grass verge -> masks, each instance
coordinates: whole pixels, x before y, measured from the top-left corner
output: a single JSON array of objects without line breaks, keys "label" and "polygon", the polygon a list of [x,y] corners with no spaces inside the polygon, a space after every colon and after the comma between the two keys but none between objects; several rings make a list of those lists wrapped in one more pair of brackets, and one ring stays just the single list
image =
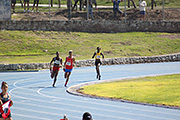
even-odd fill
[{"label": "grass verge", "polygon": [[133,101],[146,103],[163,105],[170,106],[180,107],[180,74],[176,74],[172,75],[169,75],[152,77],[148,77],[135,79],[119,81],[114,82],[104,83],[86,86],[81,89],[80,91],[86,94],[88,94],[102,97],[113,98],[128,100]]},{"label": "grass verge", "polygon": [[36,63],[49,62],[55,54],[56,50],[60,52],[60,56],[64,59],[68,55],[68,51],[72,49],[77,60],[87,59],[91,59],[92,55],[95,51],[97,46],[101,47],[106,59],[107,58],[122,57],[145,56],[162,55],[167,54],[178,53],[180,50],[180,33],[164,33],[142,32],[116,33],[93,33],[71,32],[44,31],[8,31],[0,31],[0,63]]}]

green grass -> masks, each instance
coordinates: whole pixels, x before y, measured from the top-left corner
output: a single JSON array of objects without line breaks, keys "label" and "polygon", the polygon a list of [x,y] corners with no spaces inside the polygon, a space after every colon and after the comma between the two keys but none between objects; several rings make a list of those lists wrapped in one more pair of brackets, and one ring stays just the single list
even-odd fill
[{"label": "green grass", "polygon": [[91,85],[83,87],[85,89],[83,89],[79,91],[86,93],[84,94],[89,94],[104,97],[115,98],[133,101],[147,103],[165,105],[172,106],[176,106],[180,107],[180,74],[177,74],[173,75],[169,75],[153,77],[137,78],[139,79],[126,80],[113,82]]},{"label": "green grass", "polygon": [[[161,55],[166,54],[176,53],[180,51],[180,38],[175,39],[171,39],[163,37],[157,37],[164,35],[169,36],[167,35],[176,36],[180,34],[170,33],[135,32],[125,33],[89,33],[71,32],[37,31],[0,31],[0,63],[22,63],[45,62],[49,62],[54,55],[57,50],[63,58],[68,55],[68,50],[73,49],[76,59],[90,59],[96,48],[98,46],[102,47],[102,52],[104,52],[106,58],[119,57],[145,56]],[[49,50],[45,53],[44,50]]]}]

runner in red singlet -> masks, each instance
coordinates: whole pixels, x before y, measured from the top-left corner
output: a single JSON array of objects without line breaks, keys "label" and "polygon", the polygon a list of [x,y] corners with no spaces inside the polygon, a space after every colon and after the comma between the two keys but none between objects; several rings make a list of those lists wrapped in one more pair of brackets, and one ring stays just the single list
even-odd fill
[{"label": "runner in red singlet", "polygon": [[72,50],[69,51],[69,56],[67,57],[66,58],[64,65],[64,69],[63,69],[65,73],[64,78],[65,76],[66,81],[64,86],[67,87],[67,84],[69,80],[69,76],[71,75],[71,72],[73,68],[73,63],[75,63],[75,59],[72,55]]}]

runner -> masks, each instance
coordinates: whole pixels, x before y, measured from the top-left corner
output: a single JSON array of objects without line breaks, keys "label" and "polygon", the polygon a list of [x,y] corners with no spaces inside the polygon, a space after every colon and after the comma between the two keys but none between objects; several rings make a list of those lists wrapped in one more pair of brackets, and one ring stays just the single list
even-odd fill
[{"label": "runner", "polygon": [[1,86],[2,92],[0,94],[0,107],[1,105],[0,112],[1,112],[0,116],[0,120],[6,120],[4,119],[8,120],[12,120],[12,118],[10,108],[13,104],[13,101],[11,100],[11,96],[7,93],[8,89],[8,84],[7,83],[3,81]]},{"label": "runner", "polygon": [[65,76],[66,81],[64,86],[67,87],[67,84],[69,80],[69,76],[71,75],[71,72],[73,68],[73,63],[75,63],[75,59],[72,55],[72,50],[69,51],[69,56],[67,57],[66,58],[64,65],[64,69],[63,69],[65,73],[64,78]]},{"label": "runner", "polygon": [[99,79],[100,81],[101,77],[99,67],[102,63],[100,59],[101,59],[101,55],[104,60],[104,56],[102,52],[100,52],[101,48],[97,47],[97,53],[96,51],[92,57],[93,59],[95,56],[95,63],[97,75],[97,79]]},{"label": "runner", "polygon": [[[59,52],[56,52],[56,57],[53,58],[50,63],[50,68],[51,76],[52,80],[54,77],[54,81],[52,86],[55,87],[55,84],[57,79],[58,73],[60,69],[61,66],[62,68],[62,60],[59,56]],[[53,69],[52,71],[52,67],[51,69],[52,62],[54,62]]]}]

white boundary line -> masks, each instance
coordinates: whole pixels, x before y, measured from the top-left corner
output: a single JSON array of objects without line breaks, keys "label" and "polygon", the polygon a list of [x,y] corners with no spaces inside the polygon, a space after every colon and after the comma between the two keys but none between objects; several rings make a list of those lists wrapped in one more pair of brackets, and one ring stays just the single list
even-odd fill
[{"label": "white boundary line", "polygon": [[[114,112],[121,113],[130,115],[134,115],[137,116],[135,115],[146,117],[154,118],[158,119],[156,118],[160,119],[164,119],[165,120],[164,118],[160,117],[153,117],[153,116],[138,114],[140,115],[136,114],[127,112],[119,111],[115,111],[102,109],[91,107],[87,107],[86,105],[86,107],[78,105],[79,106],[71,104],[65,104],[67,105],[77,107],[87,108],[92,109],[96,109],[97,111],[97,109],[101,111],[105,110],[106,111],[116,113]],[[31,100],[36,101],[42,102],[46,102],[46,103],[49,101],[45,101],[37,99],[30,98],[18,96],[13,94],[11,90],[11,94],[14,96],[18,97],[19,98]],[[127,118],[117,117],[115,116],[103,115],[105,117],[109,117],[114,118],[112,117],[116,118],[123,119],[129,119]],[[49,96],[43,95],[46,97],[53,98],[59,99],[57,98],[59,97]],[[65,103],[54,102],[54,104],[63,104],[64,106]],[[71,110],[71,112],[75,112],[73,111]],[[52,102],[48,102],[51,103],[52,105]],[[101,116],[98,114],[97,114],[97,115]],[[169,120],[168,118],[167,120]]]},{"label": "white boundary line", "polygon": [[[94,104],[101,105],[109,106],[121,108],[123,108],[121,107],[117,106],[104,104],[98,103],[89,102],[85,101],[74,100],[70,99],[66,99],[64,100],[69,100],[77,102],[81,102]],[[45,88],[40,88],[37,92],[41,95],[46,96],[44,97],[54,98],[62,100],[62,98],[52,96],[48,96],[41,93],[40,94],[40,90],[44,89]],[[152,111],[148,110],[136,109],[138,108],[134,109],[137,110],[151,112],[157,113],[157,111],[153,111],[151,110]],[[168,114],[170,113],[164,112],[159,112],[162,114]],[[123,107],[127,109],[131,109],[133,108],[127,107]],[[23,89],[25,88],[19,87],[17,88],[22,89]],[[31,95],[29,94],[27,93],[27,95]],[[176,115],[178,114],[174,114],[172,115]],[[12,93],[12,91],[9,92]],[[24,94],[26,93],[21,93]],[[30,98],[25,98],[28,99]],[[69,105],[71,104],[66,104]],[[35,96],[34,94],[33,96]],[[23,99],[25,99],[24,97]],[[35,100],[34,98],[33,100]],[[81,107],[80,105],[79,107]]]},{"label": "white boundary line", "polygon": [[[11,95],[12,93],[14,97],[14,95],[14,94],[11,92],[17,89],[24,89],[25,86],[20,87],[16,86],[17,83],[22,81],[29,80],[27,79],[22,79],[24,80],[20,80],[16,81],[13,85],[17,88],[15,88],[11,90],[10,91]],[[42,90],[46,88],[41,88],[37,90],[37,93],[41,95],[49,98],[53,98],[60,99],[60,98],[52,96],[45,95],[40,92]],[[29,98],[25,97],[24,96],[23,99],[28,99],[29,101]],[[82,101],[74,100],[77,102],[78,101],[78,102],[82,102]],[[165,118],[157,117],[160,119],[164,119]],[[22,97],[21,98],[23,97],[20,96],[15,95],[15,96],[20,97],[18,98]],[[34,78],[30,78],[32,79],[36,79],[35,76]],[[92,102],[90,102],[93,104],[96,104]],[[115,117],[115,116],[109,116],[111,117]],[[32,99],[35,100],[37,101],[37,99]],[[85,101],[83,101],[83,102],[88,103]],[[65,100],[69,100],[71,99],[67,99]],[[127,119],[129,118],[125,118],[123,119]],[[32,85],[31,83],[30,87]],[[126,114],[128,113],[126,112],[125,112]],[[120,118],[118,117],[116,117],[116,118]],[[28,86],[30,85],[25,85]],[[14,108],[17,109],[19,108]],[[93,108],[96,109],[98,108]],[[169,120],[168,117],[167,119]],[[37,84],[36,82],[35,84]],[[102,110],[101,108],[100,110]],[[113,110],[112,112],[114,112]],[[137,115],[136,113],[135,115]],[[149,117],[151,117],[150,115]],[[156,116],[155,118],[157,118]]]},{"label": "white boundary line", "polygon": [[51,119],[45,118],[41,117],[41,118],[33,116],[25,115],[14,113],[11,114],[13,115],[22,117],[31,118],[43,120],[53,120]]},{"label": "white boundary line", "polygon": [[[21,87],[16,87],[16,83],[18,82],[15,82],[14,85],[16,88],[15,88],[11,90],[10,89],[10,94],[16,97],[23,99],[31,100],[36,101],[43,102],[47,103],[48,101],[45,101],[37,99],[29,98],[16,95],[11,92],[17,89],[21,89],[25,86]],[[113,118],[111,117],[122,119],[131,120],[133,119],[131,119],[120,117],[113,116],[103,115],[105,117],[110,117]],[[67,105],[77,107],[87,108],[88,107],[74,105],[72,104],[65,104]],[[54,102],[54,104],[63,104],[64,106],[64,103]],[[98,108],[90,107],[90,109],[96,109]],[[67,110],[73,112],[78,110]],[[29,111],[31,110],[25,109],[23,110]],[[98,114],[96,114],[100,116],[102,115]],[[17,109],[19,108],[15,108],[13,109]],[[99,110],[103,110],[105,109],[101,109]],[[42,112],[36,111],[40,113]],[[52,102],[49,102],[50,103],[52,104]],[[20,80],[23,81],[25,80]],[[50,112],[49,114],[51,114]]]}]

